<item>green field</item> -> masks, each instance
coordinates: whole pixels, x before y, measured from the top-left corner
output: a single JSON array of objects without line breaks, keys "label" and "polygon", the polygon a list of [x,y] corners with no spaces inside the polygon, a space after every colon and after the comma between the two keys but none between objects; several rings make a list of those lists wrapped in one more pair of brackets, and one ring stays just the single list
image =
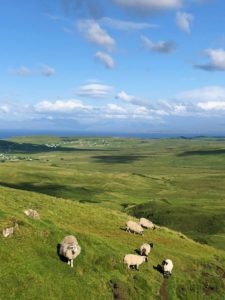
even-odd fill
[{"label": "green field", "polygon": [[[22,137],[0,142],[0,227],[10,226],[11,218],[19,219],[20,226],[14,237],[7,239],[1,238],[0,249],[1,266],[0,270],[1,282],[0,299],[147,299],[224,299],[225,276],[225,139],[220,138],[172,139],[150,139],[41,137]],[[61,262],[57,254],[57,245],[66,234],[77,235],[83,251],[75,262],[74,270]],[[142,242],[152,240],[155,246],[150,256],[149,262],[141,266],[139,272],[128,270],[122,262],[123,255],[133,252]],[[132,218],[146,216],[161,227],[153,232],[147,232],[144,237],[129,234],[121,229],[126,221]],[[172,277],[168,280],[164,280],[161,274],[152,268],[167,257],[171,258],[175,265]],[[24,215],[22,210],[28,207],[36,209],[41,213],[41,221],[28,220]]]}]

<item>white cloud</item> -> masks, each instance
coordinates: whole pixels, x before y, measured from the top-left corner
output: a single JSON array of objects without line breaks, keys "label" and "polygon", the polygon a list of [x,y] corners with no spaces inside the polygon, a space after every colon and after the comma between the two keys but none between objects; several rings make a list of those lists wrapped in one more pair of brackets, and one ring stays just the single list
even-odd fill
[{"label": "white cloud", "polygon": [[120,91],[122,92],[119,92],[116,96],[117,99],[129,102],[133,102],[132,101],[137,99],[136,97],[128,94],[124,91]]},{"label": "white cloud", "polygon": [[127,110],[125,108],[115,104],[110,103],[110,104],[107,105],[106,108],[108,110],[112,113],[126,114],[127,112]]},{"label": "white cloud", "polygon": [[78,92],[78,95],[83,97],[96,98],[105,98],[109,96],[112,91],[112,87],[107,85],[105,85],[98,83],[92,83],[88,84],[81,86]]},{"label": "white cloud", "polygon": [[83,33],[85,37],[88,41],[97,45],[105,48],[108,50],[112,50],[115,46],[115,40],[103,29],[100,26],[96,21],[92,20],[81,20],[77,22],[78,29],[79,29],[81,33]]},{"label": "white cloud", "polygon": [[210,110],[219,111],[224,111],[225,109],[225,101],[209,101],[205,102],[201,102],[197,103],[197,106],[202,109],[206,111],[212,111]]},{"label": "white cloud", "polygon": [[84,105],[81,101],[74,99],[70,99],[72,100],[58,100],[54,102],[47,101],[43,101],[38,103],[34,106],[35,111],[41,113],[47,113],[51,112],[60,113],[70,113],[77,110],[86,110],[90,109],[90,106]]},{"label": "white cloud", "polygon": [[10,107],[7,105],[4,104],[0,106],[0,112],[6,113],[10,113],[11,111]]},{"label": "white cloud", "polygon": [[188,33],[190,33],[191,30],[190,25],[191,27],[191,23],[194,19],[194,16],[191,14],[189,14],[185,12],[177,12],[176,17],[176,21],[179,28],[184,31]]},{"label": "white cloud", "polygon": [[174,42],[168,41],[162,41],[154,42],[150,40],[150,39],[145,36],[141,36],[141,41],[143,46],[145,50],[155,52],[166,54],[173,52],[175,50],[175,46]]},{"label": "white cloud", "polygon": [[46,65],[43,65],[41,69],[41,73],[43,76],[50,77],[54,75],[56,74],[54,73],[56,73],[54,68],[50,66]]},{"label": "white cloud", "polygon": [[207,86],[197,89],[195,89],[183,92],[178,94],[175,98],[178,100],[198,101],[213,101],[211,100],[218,101],[225,100],[225,88],[220,86]]},{"label": "white cloud", "polygon": [[154,28],[158,27],[158,25],[154,24],[140,22],[136,22],[126,21],[114,19],[107,17],[103,17],[105,18],[100,19],[100,22],[114,29],[121,30],[129,30],[127,31],[134,30],[141,30],[145,29]]},{"label": "white cloud", "polygon": [[206,50],[205,51],[205,55],[209,58],[209,62],[205,64],[196,64],[195,67],[206,71],[217,71],[215,70],[221,71],[225,71],[225,50],[223,49],[208,49]]},{"label": "white cloud", "polygon": [[112,0],[117,4],[123,6],[123,7],[133,9],[138,11],[144,13],[161,10],[174,9],[181,7],[183,1],[181,0]]},{"label": "white cloud", "polygon": [[18,76],[24,77],[32,75],[32,72],[30,68],[29,70],[29,68],[25,66],[22,66],[17,69],[15,69],[14,68],[13,73]]},{"label": "white cloud", "polygon": [[136,118],[145,119],[150,119],[154,118],[155,113],[152,113],[152,111],[145,107],[141,106],[137,106],[130,104],[121,106],[116,104],[111,103],[106,105],[106,106],[101,108],[101,114],[103,118],[107,117],[113,119],[113,118],[128,119],[138,119]]},{"label": "white cloud", "polygon": [[111,69],[113,69],[115,65],[115,63],[112,57],[108,54],[104,52],[99,51],[95,54],[95,58],[99,61],[104,64],[106,68]]}]

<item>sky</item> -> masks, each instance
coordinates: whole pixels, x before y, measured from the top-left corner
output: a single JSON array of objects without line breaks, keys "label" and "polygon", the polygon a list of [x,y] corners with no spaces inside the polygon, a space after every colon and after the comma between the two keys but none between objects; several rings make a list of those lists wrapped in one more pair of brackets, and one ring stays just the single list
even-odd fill
[{"label": "sky", "polygon": [[14,129],[45,130],[66,130],[81,132],[106,132],[141,134],[162,133],[197,134],[225,134],[225,0],[28,0],[0,0],[1,7],[0,14],[0,130]]}]

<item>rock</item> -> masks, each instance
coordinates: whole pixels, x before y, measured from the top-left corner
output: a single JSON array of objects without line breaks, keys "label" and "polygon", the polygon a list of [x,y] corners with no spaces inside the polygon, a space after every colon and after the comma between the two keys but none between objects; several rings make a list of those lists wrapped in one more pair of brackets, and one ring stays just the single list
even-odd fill
[{"label": "rock", "polygon": [[35,210],[31,209],[26,209],[28,210],[24,210],[25,215],[26,215],[31,218],[36,220],[40,219],[40,217],[39,213]]}]

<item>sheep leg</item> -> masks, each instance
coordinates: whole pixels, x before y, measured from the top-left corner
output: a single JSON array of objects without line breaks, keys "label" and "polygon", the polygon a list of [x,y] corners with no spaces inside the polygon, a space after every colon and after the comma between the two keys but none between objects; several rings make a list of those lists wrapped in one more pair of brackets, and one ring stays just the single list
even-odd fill
[{"label": "sheep leg", "polygon": [[70,265],[70,259],[68,259],[68,265]]},{"label": "sheep leg", "polygon": [[71,268],[73,268],[73,260],[71,260]]}]

